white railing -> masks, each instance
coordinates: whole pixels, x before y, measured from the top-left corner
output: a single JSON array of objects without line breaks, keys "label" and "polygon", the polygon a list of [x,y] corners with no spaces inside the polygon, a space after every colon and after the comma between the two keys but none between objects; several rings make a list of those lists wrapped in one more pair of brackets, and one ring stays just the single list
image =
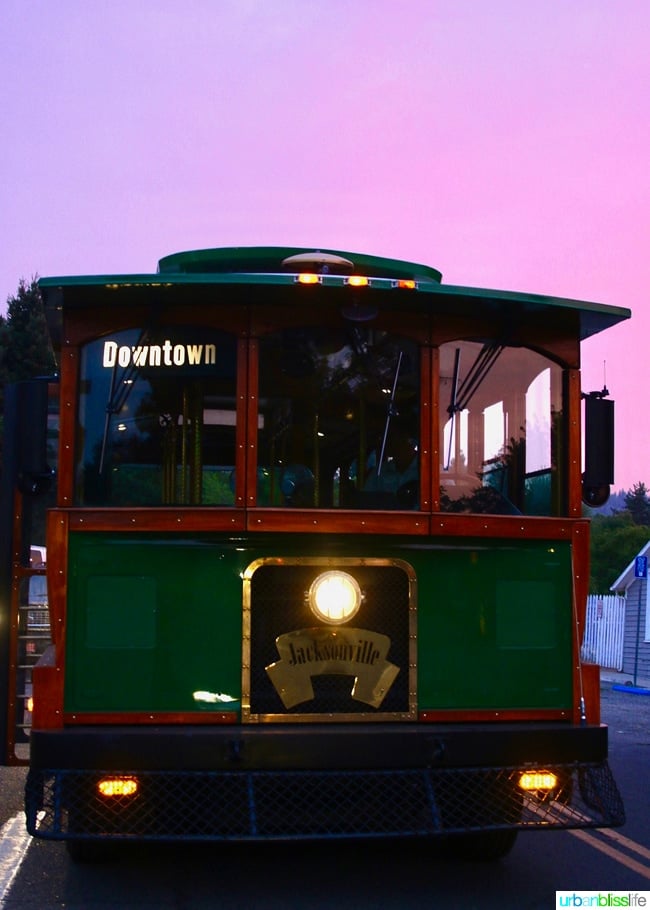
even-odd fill
[{"label": "white railing", "polygon": [[623,653],[625,610],[625,598],[615,595],[590,595],[587,599],[586,620],[580,658],[585,662],[596,663],[603,667],[620,671],[623,666]]}]

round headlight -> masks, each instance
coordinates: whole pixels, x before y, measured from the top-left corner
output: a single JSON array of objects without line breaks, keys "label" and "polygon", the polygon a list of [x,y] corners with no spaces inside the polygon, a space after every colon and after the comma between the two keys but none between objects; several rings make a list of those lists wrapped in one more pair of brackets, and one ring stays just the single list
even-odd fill
[{"label": "round headlight", "polygon": [[354,577],[342,571],[334,570],[320,574],[309,587],[308,601],[312,611],[318,619],[327,623],[338,624],[346,622],[356,614],[361,604],[362,596],[359,585]]}]

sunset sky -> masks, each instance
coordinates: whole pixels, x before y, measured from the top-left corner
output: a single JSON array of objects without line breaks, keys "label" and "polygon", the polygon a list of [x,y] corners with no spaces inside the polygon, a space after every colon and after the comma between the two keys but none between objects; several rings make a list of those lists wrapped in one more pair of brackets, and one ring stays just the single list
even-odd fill
[{"label": "sunset sky", "polygon": [[154,271],[159,257],[182,250],[248,244],[329,247],[419,261],[441,269],[444,282],[570,297],[632,308],[633,319],[584,345],[583,391],[608,387],[617,404],[616,488],[628,488],[641,479],[650,487],[650,435],[646,410],[650,375],[650,4],[647,0],[181,0],[2,0],[0,7],[0,219],[0,308],[23,277]]}]

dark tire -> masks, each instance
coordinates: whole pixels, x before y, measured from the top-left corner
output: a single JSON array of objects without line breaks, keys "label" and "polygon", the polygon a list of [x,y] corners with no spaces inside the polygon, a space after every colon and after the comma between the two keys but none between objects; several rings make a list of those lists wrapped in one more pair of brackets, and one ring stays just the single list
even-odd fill
[{"label": "dark tire", "polygon": [[69,858],[76,864],[95,864],[109,862],[113,861],[116,857],[116,852],[115,845],[104,841],[85,839],[67,839],[65,843]]},{"label": "dark tire", "polygon": [[443,849],[447,856],[457,859],[489,862],[501,859],[509,853],[516,841],[523,803],[522,795],[513,780],[495,771],[487,770],[481,773],[461,774],[451,781],[452,785],[437,794],[443,828],[448,830]]},{"label": "dark tire", "polygon": [[501,830],[474,832],[450,836],[445,842],[444,849],[445,854],[453,859],[483,862],[494,862],[503,858],[510,852],[516,841],[518,832],[515,828]]}]

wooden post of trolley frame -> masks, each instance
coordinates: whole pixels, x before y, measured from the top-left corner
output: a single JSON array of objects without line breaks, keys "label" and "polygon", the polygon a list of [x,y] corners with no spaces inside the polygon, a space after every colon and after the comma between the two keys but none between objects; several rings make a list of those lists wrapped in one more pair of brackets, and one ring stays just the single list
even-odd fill
[{"label": "wooden post of trolley frame", "polygon": [[647,588],[647,568],[648,560],[646,556],[637,556],[635,559],[635,578],[639,579],[639,591],[638,604],[637,623],[635,645],[635,654],[634,667],[633,686],[637,686],[638,665],[639,651],[639,642],[640,634],[643,579],[645,579]]}]

